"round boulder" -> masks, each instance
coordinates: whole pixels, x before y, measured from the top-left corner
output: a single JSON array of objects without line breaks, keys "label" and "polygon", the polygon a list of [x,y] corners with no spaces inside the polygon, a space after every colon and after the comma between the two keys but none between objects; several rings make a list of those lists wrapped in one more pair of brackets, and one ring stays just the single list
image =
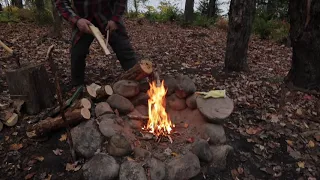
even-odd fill
[{"label": "round boulder", "polygon": [[83,172],[83,176],[84,180],[112,180],[118,177],[120,166],[112,156],[102,153],[98,153],[87,162],[84,164],[82,168]]}]

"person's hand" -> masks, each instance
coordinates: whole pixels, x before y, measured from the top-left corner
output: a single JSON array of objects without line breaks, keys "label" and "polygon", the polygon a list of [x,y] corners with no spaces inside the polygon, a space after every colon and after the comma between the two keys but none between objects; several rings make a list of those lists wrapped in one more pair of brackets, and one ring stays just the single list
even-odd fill
[{"label": "person's hand", "polygon": [[107,31],[108,30],[111,32],[117,29],[117,25],[114,21],[110,20],[110,22],[109,20],[105,30]]},{"label": "person's hand", "polygon": [[77,26],[81,32],[87,33],[91,34],[92,33],[89,27],[89,25],[93,24],[92,23],[86,19],[82,18],[77,21]]}]

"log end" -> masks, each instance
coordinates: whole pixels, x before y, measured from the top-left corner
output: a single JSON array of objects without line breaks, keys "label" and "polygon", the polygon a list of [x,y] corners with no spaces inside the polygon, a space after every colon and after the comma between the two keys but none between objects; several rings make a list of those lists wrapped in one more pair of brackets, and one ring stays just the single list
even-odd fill
[{"label": "log end", "polygon": [[82,108],[81,110],[81,114],[83,118],[89,120],[91,118],[91,114],[89,110],[86,108]]},{"label": "log end", "polygon": [[147,74],[151,74],[153,71],[152,62],[148,60],[141,60],[140,65],[141,69]]}]

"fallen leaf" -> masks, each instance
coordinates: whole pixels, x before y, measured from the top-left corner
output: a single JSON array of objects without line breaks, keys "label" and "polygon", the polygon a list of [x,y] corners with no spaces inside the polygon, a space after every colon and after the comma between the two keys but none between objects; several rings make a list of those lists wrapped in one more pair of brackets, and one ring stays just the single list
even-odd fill
[{"label": "fallen leaf", "polygon": [[48,177],[43,180],[51,180],[52,175],[50,174],[48,174]]},{"label": "fallen leaf", "polygon": [[190,139],[189,137],[186,141],[189,143],[193,143],[194,142],[194,138],[192,136]]},{"label": "fallen leaf", "polygon": [[62,155],[63,150],[59,149],[55,149],[57,150],[53,150],[53,153],[56,155],[60,155],[58,156]]},{"label": "fallen leaf", "polygon": [[36,173],[34,172],[32,173],[30,173],[25,176],[25,180],[31,179]]},{"label": "fallen leaf", "polygon": [[247,129],[246,128],[246,133],[250,135],[254,135],[261,132],[262,129],[259,127],[253,128],[255,127],[251,127]]},{"label": "fallen leaf", "polygon": [[315,147],[315,143],[311,140],[310,140],[307,146],[310,148],[311,148]]},{"label": "fallen leaf", "polygon": [[236,169],[232,169],[231,172],[232,177],[233,179],[237,179],[237,178],[239,175],[238,171]]},{"label": "fallen leaf", "polygon": [[289,140],[286,140],[287,144],[291,146],[292,148],[293,146],[293,141]]},{"label": "fallen leaf", "polygon": [[300,159],[301,157],[301,153],[298,151],[296,151],[289,146],[287,146],[287,151],[291,157],[292,157],[296,159]]},{"label": "fallen leaf", "polygon": [[303,114],[302,109],[299,108],[296,110],[296,114],[300,116]]},{"label": "fallen leaf", "polygon": [[300,162],[297,163],[299,168],[305,168],[305,162],[298,161]]},{"label": "fallen leaf", "polygon": [[316,140],[316,141],[320,142],[320,133],[316,133],[314,136],[314,137]]},{"label": "fallen leaf", "polygon": [[8,141],[10,137],[9,136],[5,136],[5,141]]},{"label": "fallen leaf", "polygon": [[21,144],[11,144],[9,148],[9,150],[13,150],[16,151],[22,148],[24,146]]},{"label": "fallen leaf", "polygon": [[78,165],[78,162],[76,162],[72,164],[71,163],[67,163],[66,167],[66,171],[74,171],[75,172],[81,169],[81,165]]},{"label": "fallen leaf", "polygon": [[127,160],[130,161],[134,161],[134,159],[130,157],[127,157]]},{"label": "fallen leaf", "polygon": [[42,162],[44,159],[44,157],[42,156],[38,156],[33,159],[35,159]]},{"label": "fallen leaf", "polygon": [[175,157],[179,156],[178,155],[177,153],[173,152],[170,154]]},{"label": "fallen leaf", "polygon": [[66,141],[67,137],[67,134],[62,134],[60,139],[58,140],[60,141],[63,142],[61,141]]},{"label": "fallen leaf", "polygon": [[184,126],[184,128],[188,128],[189,126],[189,124],[185,123]]},{"label": "fallen leaf", "polygon": [[239,174],[243,174],[244,172],[243,168],[242,167],[238,167],[237,171],[238,171]]}]

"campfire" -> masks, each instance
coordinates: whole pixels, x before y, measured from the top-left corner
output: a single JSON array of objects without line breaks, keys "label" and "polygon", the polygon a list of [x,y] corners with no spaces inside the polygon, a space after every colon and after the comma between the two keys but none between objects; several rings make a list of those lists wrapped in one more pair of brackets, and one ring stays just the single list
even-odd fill
[{"label": "campfire", "polygon": [[161,136],[168,136],[171,132],[174,125],[171,121],[167,113],[165,108],[166,104],[166,99],[165,99],[167,91],[164,85],[164,81],[161,82],[160,85],[154,81],[153,80],[150,84],[150,88],[147,92],[149,96],[148,103],[148,110],[149,118],[146,126],[141,129],[147,130],[151,133],[155,135],[157,138]]}]

